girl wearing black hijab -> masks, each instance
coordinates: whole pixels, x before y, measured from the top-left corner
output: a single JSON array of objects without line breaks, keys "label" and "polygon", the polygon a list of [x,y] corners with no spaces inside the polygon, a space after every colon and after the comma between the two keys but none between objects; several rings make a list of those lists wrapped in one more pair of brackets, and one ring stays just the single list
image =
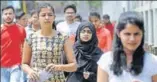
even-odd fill
[{"label": "girl wearing black hijab", "polygon": [[103,52],[97,47],[98,43],[98,38],[97,40],[96,32],[95,28],[93,24],[89,22],[82,22],[79,26],[77,30],[75,39],[74,48],[75,56],[77,61],[78,67],[77,71],[70,73],[67,79],[67,82],[96,82],[97,66],[96,62],[98,61]]}]

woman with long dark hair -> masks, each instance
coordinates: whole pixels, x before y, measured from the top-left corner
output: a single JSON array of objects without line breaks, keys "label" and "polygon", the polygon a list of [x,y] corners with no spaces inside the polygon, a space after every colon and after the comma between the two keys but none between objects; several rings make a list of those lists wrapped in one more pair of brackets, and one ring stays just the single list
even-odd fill
[{"label": "woman with long dark hair", "polygon": [[[45,3],[40,5],[39,6],[38,14],[41,30],[38,31],[31,34],[30,34],[29,38],[27,38],[25,43],[24,45],[24,49],[22,63],[22,69],[27,73],[29,82],[65,82],[65,79],[64,72],[72,72],[76,70],[76,62],[73,53],[72,45],[71,44],[67,38],[66,36],[65,36],[53,29],[51,29],[55,27],[54,26],[53,24],[55,19],[55,15],[54,8],[49,4]],[[63,53],[64,51],[68,62],[67,64],[63,64]]]},{"label": "woman with long dark hair", "polygon": [[113,46],[113,50],[110,52],[105,53],[100,59],[98,62],[98,77],[97,82],[157,82],[157,57],[145,51],[143,47],[144,45],[144,25],[142,17],[136,12],[126,12],[122,14],[121,13],[117,26],[115,30],[114,42]]},{"label": "woman with long dark hair", "polygon": [[99,49],[97,45],[98,45],[98,40],[96,35],[96,31],[93,24],[89,22],[82,22],[79,26],[77,30],[75,40],[74,47],[74,51],[76,59],[78,66],[78,67],[77,71],[70,73],[67,79],[67,82],[96,82],[97,66],[96,62],[98,61],[100,57],[103,53],[101,50],[102,49]]}]

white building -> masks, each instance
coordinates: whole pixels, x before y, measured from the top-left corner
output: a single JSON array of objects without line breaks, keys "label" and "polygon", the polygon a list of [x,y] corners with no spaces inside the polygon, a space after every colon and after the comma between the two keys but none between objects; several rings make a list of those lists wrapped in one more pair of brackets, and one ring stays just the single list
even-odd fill
[{"label": "white building", "polygon": [[117,20],[121,13],[124,12],[123,7],[123,2],[125,1],[102,1],[103,5],[102,9],[103,8],[102,12],[103,10],[103,15],[106,14],[108,14],[110,17],[111,22],[112,21]]}]

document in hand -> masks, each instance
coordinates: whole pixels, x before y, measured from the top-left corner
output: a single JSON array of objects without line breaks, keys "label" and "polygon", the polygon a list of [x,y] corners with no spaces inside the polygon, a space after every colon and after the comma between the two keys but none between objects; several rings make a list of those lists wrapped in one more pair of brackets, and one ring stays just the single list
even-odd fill
[{"label": "document in hand", "polygon": [[47,80],[51,77],[53,76],[53,74],[48,72],[44,70],[40,72],[39,73],[40,82],[43,82]]},{"label": "document in hand", "polygon": [[28,80],[27,82],[43,82],[47,80],[51,77],[53,76],[53,74],[48,72],[44,70],[43,70],[39,72],[39,80],[37,81],[33,81],[29,79],[29,76],[28,78],[27,76]]}]

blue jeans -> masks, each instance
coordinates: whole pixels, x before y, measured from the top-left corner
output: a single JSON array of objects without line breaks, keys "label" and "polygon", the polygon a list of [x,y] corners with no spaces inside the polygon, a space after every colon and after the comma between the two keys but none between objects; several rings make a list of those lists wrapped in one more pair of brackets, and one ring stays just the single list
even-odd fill
[{"label": "blue jeans", "polygon": [[1,82],[20,82],[20,80],[21,70],[20,65],[17,65],[9,68],[5,68],[1,67]]},{"label": "blue jeans", "polygon": [[20,82],[27,82],[27,75],[22,69],[21,72]]}]

